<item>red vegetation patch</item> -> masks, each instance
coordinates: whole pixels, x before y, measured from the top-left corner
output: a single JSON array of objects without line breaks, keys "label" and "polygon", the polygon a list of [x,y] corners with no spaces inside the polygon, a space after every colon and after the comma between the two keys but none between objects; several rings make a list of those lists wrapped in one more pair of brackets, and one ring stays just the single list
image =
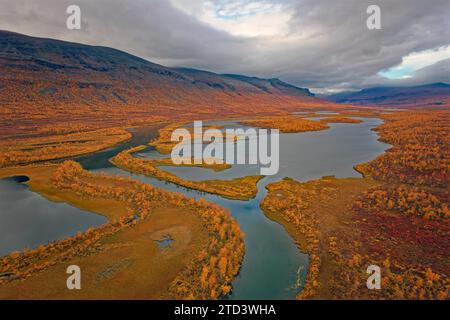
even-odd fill
[{"label": "red vegetation patch", "polygon": [[423,266],[430,266],[435,270],[442,273],[446,273],[450,268],[448,257],[450,250],[450,242],[447,237],[450,233],[450,223],[448,220],[444,221],[426,221],[412,217],[404,216],[380,211],[372,213],[366,213],[363,211],[359,211],[357,225],[359,230],[366,236],[362,238],[362,246],[369,256],[374,256],[385,257],[388,255],[408,265]]}]

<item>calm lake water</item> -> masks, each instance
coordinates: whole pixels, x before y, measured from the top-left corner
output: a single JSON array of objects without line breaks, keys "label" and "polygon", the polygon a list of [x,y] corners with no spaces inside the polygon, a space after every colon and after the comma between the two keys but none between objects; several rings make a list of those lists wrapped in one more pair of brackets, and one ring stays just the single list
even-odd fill
[{"label": "calm lake water", "polygon": [[[110,165],[106,168],[94,170],[127,176],[168,190],[180,192],[189,197],[198,199],[203,197],[207,200],[215,202],[229,210],[245,234],[246,253],[240,274],[233,282],[233,292],[229,299],[293,299],[300,290],[305,280],[308,267],[308,256],[299,252],[295,243],[282,226],[268,219],[261,211],[260,204],[267,194],[266,185],[287,176],[303,181],[319,178],[325,175],[335,175],[339,177],[356,177],[361,176],[353,169],[353,165],[371,160],[384,151],[389,146],[378,141],[377,136],[371,129],[382,123],[377,119],[364,119],[362,124],[331,124],[329,130],[295,134],[280,134],[280,170],[277,175],[264,178],[258,185],[258,195],[249,201],[228,200],[216,195],[207,194],[185,188],[142,175],[129,173]],[[165,169],[187,179],[197,180],[216,179],[230,179],[246,175],[259,174],[258,166],[235,165],[230,169],[219,172],[204,168],[174,167],[166,166]],[[144,151],[140,151],[137,156],[145,158],[159,158],[164,157],[151,147]],[[233,122],[215,122],[207,124],[225,125],[230,128],[237,125]]]},{"label": "calm lake water", "polygon": [[[155,134],[155,129],[136,129],[132,140],[120,146],[88,156],[76,159],[88,170],[128,176],[167,190],[181,192],[189,197],[198,199],[202,197],[228,208],[245,234],[246,251],[241,271],[233,283],[233,292],[229,299],[294,299],[304,283],[308,267],[308,256],[299,252],[293,240],[282,226],[268,219],[260,209],[260,203],[267,194],[266,185],[287,176],[302,181],[319,178],[325,175],[335,175],[339,177],[359,177],[358,173],[352,169],[354,165],[371,160],[384,151],[389,146],[376,140],[378,136],[371,129],[380,124],[382,120],[365,118],[362,124],[330,124],[329,130],[295,134],[280,134],[280,170],[277,175],[263,178],[258,185],[258,195],[249,201],[228,200],[218,196],[191,190],[141,175],[133,174],[117,168],[110,164],[107,160],[125,148],[147,143]],[[220,172],[199,168],[189,168],[163,167],[167,170],[187,179],[195,180],[218,179],[230,179],[246,175],[260,174],[258,166],[235,165],[230,169]],[[22,207],[24,211],[33,212],[34,207],[19,198],[13,201],[9,201],[23,185],[2,181],[8,184],[6,188],[11,194],[5,199],[0,197],[0,204],[5,201]],[[164,157],[151,147],[140,152],[136,156],[147,158]],[[232,127],[237,124],[233,122],[217,122],[209,124],[220,124]],[[61,213],[67,210],[78,210],[69,206],[53,213]],[[22,224],[29,220],[16,223],[16,230],[20,230]],[[24,239],[17,247],[29,245]],[[45,237],[47,232],[53,232],[47,230],[41,234]],[[15,220],[11,215],[9,220]],[[48,220],[56,219],[50,216]],[[58,229],[62,226],[53,226]],[[42,239],[42,243],[48,240]]]},{"label": "calm lake water", "polygon": [[0,256],[5,255],[13,251],[20,251],[26,248],[34,248],[42,244],[46,244],[51,241],[62,239],[75,235],[79,231],[86,230],[91,227],[97,227],[107,222],[107,219],[103,216],[84,211],[64,203],[58,203],[50,201],[37,193],[30,191],[28,185],[20,183],[20,179],[10,178],[0,180]]},{"label": "calm lake water", "polygon": [[[72,236],[80,231],[84,231],[92,227],[98,227],[108,221],[104,216],[82,210],[64,203],[58,203],[50,201],[37,193],[30,191],[29,186],[23,183],[29,179],[25,177],[13,177],[5,179],[0,179],[0,257],[15,251],[20,251],[26,248],[35,248],[40,245]],[[129,130],[134,134],[133,139],[115,147],[91,155],[80,157],[76,159],[86,167],[91,168],[102,168],[109,165],[108,159],[123,150],[131,146],[144,144],[155,137],[158,132],[152,127]]]}]

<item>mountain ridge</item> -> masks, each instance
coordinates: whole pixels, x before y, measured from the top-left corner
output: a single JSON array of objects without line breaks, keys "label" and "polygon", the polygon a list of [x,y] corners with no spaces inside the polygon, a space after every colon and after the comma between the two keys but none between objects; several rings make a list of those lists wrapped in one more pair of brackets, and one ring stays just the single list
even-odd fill
[{"label": "mountain ridge", "polygon": [[368,88],[353,92],[345,92],[321,97],[333,102],[340,103],[363,105],[405,107],[416,106],[414,107],[433,106],[437,106],[450,103],[450,83],[437,82],[428,84],[413,86],[381,86]]},{"label": "mountain ridge", "polygon": [[[104,54],[109,54],[114,59],[121,58],[129,63],[129,68],[136,68],[136,64],[148,71],[159,73],[160,75],[173,76],[180,79],[188,79],[193,73],[200,74],[208,74],[218,78],[228,78],[240,81],[247,79],[244,83],[249,83],[248,79],[253,79],[256,81],[264,81],[271,84],[277,83],[281,87],[291,88],[296,90],[306,96],[313,96],[308,89],[300,88],[282,81],[276,78],[268,79],[242,75],[226,74],[222,74],[190,68],[177,68],[167,67],[133,55],[121,50],[102,46],[96,46],[46,38],[32,37],[13,32],[0,30],[0,44],[6,47],[14,46],[15,52],[8,52],[16,55],[16,59],[22,57],[28,57],[39,66],[54,69],[82,70],[84,68],[102,72],[113,71],[116,61],[104,59],[100,61],[103,63],[109,62],[110,68],[104,67],[97,67],[92,63],[86,63],[83,59],[87,53],[97,53],[94,58],[105,58]],[[54,54],[57,47],[75,48],[75,53],[81,54],[79,57],[75,57],[72,52],[63,52],[62,61],[58,63],[49,60],[49,54]],[[42,42],[45,50],[38,52],[38,48],[32,46],[33,42]],[[0,50],[0,58],[6,58],[2,54],[6,50]],[[5,37],[10,43],[5,43]],[[27,42],[27,47],[21,46]],[[72,61],[77,58],[79,61]],[[39,58],[35,55],[39,53]],[[14,38],[12,42],[10,38]],[[73,62],[70,64],[66,63]]]},{"label": "mountain ridge", "polygon": [[89,126],[100,126],[97,121],[103,122],[101,126],[110,126],[119,124],[143,122],[154,119],[193,118],[197,119],[219,117],[244,116],[258,114],[270,114],[291,112],[305,107],[313,107],[330,104],[313,96],[308,89],[300,88],[277,79],[266,79],[243,75],[221,74],[189,68],[171,68],[160,65],[117,49],[29,36],[7,31],[0,31],[0,102],[2,109],[0,120],[0,127],[9,130],[12,134],[34,130],[60,122],[83,123]]}]

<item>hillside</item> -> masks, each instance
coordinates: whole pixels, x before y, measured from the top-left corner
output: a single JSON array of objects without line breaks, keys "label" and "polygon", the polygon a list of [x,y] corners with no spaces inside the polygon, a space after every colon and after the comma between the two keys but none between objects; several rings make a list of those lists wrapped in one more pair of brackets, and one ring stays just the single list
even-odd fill
[{"label": "hillside", "polygon": [[450,84],[444,83],[434,83],[426,85],[410,87],[377,87],[365,89],[355,92],[345,92],[324,97],[326,99],[333,102],[360,105],[370,105],[394,107],[409,107],[413,106],[418,107],[437,107],[450,104]]},{"label": "hillside", "polygon": [[37,38],[0,30],[0,137],[26,135],[62,123],[72,126],[103,127],[128,124],[136,124],[150,121],[177,118],[202,118],[254,114],[267,114],[297,110],[303,107],[311,107],[326,104],[323,100],[315,98],[307,89],[299,88],[276,79],[264,79],[239,75],[221,75],[209,72],[184,68],[168,68],[112,48],[85,45],[49,39]]}]

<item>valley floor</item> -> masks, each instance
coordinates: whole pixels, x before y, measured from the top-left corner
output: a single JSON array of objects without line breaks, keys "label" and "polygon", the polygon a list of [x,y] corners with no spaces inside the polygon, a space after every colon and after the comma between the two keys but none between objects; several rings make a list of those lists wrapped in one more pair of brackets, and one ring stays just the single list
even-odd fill
[{"label": "valley floor", "polygon": [[[2,152],[4,168],[0,169],[0,177],[28,175],[30,188],[53,201],[66,202],[79,208],[106,216],[110,221],[103,226],[36,249],[13,253],[0,259],[0,299],[168,299],[216,299],[230,292],[230,283],[238,273],[244,256],[243,235],[235,221],[227,211],[215,204],[194,200],[129,179],[88,172],[72,160],[59,164],[39,161],[52,160],[50,155],[55,153],[58,160],[69,149],[68,156],[99,150],[130,138],[125,130],[115,130],[95,133],[101,143],[94,143],[82,135],[49,141],[31,140],[26,149],[23,145],[16,151],[11,143]],[[390,114],[360,110],[356,115],[382,117],[386,123],[378,128],[382,140],[394,146],[384,154],[371,162],[356,167],[365,177],[357,179],[339,179],[328,177],[303,183],[288,178],[268,185],[268,194],[261,205],[268,217],[282,224],[297,242],[300,250],[309,254],[310,262],[306,285],[298,297],[302,299],[448,299],[449,247],[448,235],[450,231],[449,216],[448,172],[449,162],[448,111],[421,111],[411,115],[403,112]],[[253,197],[260,177],[256,177],[247,184],[241,181],[226,185],[217,180],[205,185],[182,180],[181,185],[234,198],[247,199]],[[294,117],[284,116],[274,120],[258,119],[251,124],[276,128],[282,122],[285,132],[298,132],[327,129],[327,121],[316,123]],[[73,264],[83,267],[86,286],[79,292],[66,290],[66,267]],[[368,290],[366,286],[368,265],[379,265],[382,272],[382,290]],[[132,167],[138,159],[130,156],[116,164],[132,171],[147,170],[149,163],[142,163],[142,170]],[[338,117],[329,118],[329,122],[348,122],[352,112],[344,112]],[[173,241],[169,250],[157,244],[169,234]],[[33,165],[9,167],[26,162],[26,156]],[[157,162],[150,165],[153,177]],[[157,178],[177,183],[173,181],[162,175]]]},{"label": "valley floor", "polygon": [[[201,220],[190,210],[182,209],[162,202],[160,206],[152,212],[152,217],[135,226],[101,239],[99,252],[78,255],[73,257],[35,274],[30,279],[15,281],[0,285],[0,299],[140,299],[153,299],[170,298],[166,285],[171,282],[207,243],[207,233],[203,230]],[[83,209],[105,215],[111,220],[123,217],[127,211],[127,204],[111,199],[88,199],[70,191],[62,191],[52,185],[51,179],[57,166],[43,166],[28,168],[0,170],[0,176],[25,175],[30,178],[30,187],[35,191],[54,201],[63,201]],[[70,265],[81,266],[83,278],[83,290],[67,290],[65,283],[67,278],[66,269]],[[156,242],[166,234],[170,234],[174,241],[170,248],[160,248]]]}]

